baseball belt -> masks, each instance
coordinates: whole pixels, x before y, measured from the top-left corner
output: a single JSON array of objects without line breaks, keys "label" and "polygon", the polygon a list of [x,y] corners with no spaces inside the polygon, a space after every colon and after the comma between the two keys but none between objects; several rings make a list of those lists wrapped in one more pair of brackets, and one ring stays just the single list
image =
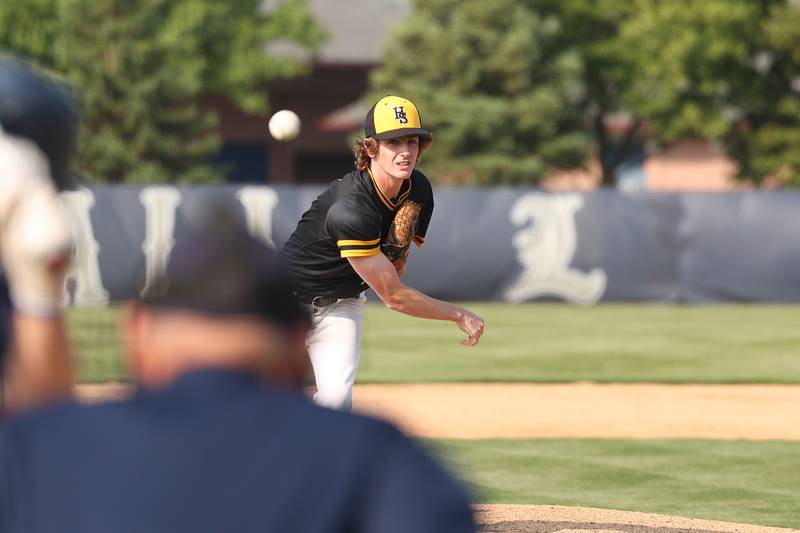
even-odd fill
[{"label": "baseball belt", "polygon": [[315,307],[325,307],[331,305],[342,298],[335,296],[313,296],[295,292],[294,294],[297,301],[302,304],[307,305],[311,305]]}]

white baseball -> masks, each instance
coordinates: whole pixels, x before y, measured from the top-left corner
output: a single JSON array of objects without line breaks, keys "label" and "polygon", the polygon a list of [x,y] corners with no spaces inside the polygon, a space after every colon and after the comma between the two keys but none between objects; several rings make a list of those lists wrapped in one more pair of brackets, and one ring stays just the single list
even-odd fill
[{"label": "white baseball", "polygon": [[282,141],[289,141],[297,137],[300,131],[301,123],[297,114],[290,110],[285,109],[277,112],[269,119],[268,126],[271,135],[276,139]]}]

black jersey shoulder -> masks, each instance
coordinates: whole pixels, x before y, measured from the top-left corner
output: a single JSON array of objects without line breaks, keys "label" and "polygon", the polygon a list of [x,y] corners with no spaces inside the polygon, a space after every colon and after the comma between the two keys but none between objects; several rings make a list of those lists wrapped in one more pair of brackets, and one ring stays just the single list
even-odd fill
[{"label": "black jersey shoulder", "polygon": [[382,216],[376,209],[372,197],[367,193],[359,190],[355,190],[335,201],[330,207],[327,214],[326,224],[327,232],[335,242],[340,251],[340,257],[358,257],[374,255],[380,252],[380,247],[382,227]]},{"label": "black jersey shoulder", "polygon": [[428,201],[433,201],[433,192],[431,183],[427,176],[420,171],[415,169],[412,174],[411,178],[412,186],[409,198],[419,201],[425,202]]},{"label": "black jersey shoulder", "polygon": [[408,198],[420,204],[422,207],[416,230],[413,239],[414,243],[420,248],[424,246],[428,227],[432,216],[434,205],[434,199],[432,186],[428,178],[421,172],[415,169],[411,178],[412,186]]}]

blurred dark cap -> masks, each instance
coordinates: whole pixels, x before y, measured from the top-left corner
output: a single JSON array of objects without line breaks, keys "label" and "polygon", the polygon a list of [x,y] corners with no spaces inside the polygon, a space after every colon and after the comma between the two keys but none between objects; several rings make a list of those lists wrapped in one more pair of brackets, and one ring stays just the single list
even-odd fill
[{"label": "blurred dark cap", "polygon": [[68,172],[69,161],[75,145],[78,131],[78,110],[77,101],[71,88],[63,83],[34,71],[30,66],[12,59],[0,57],[0,128],[9,134],[27,139],[35,143],[47,158],[50,168],[51,178],[58,189],[68,188],[71,184]]},{"label": "blurred dark cap", "polygon": [[228,317],[245,316],[260,318],[277,326],[290,329],[311,323],[308,311],[296,301],[289,281],[275,252],[264,243],[252,236],[230,206],[211,205],[201,219],[193,222],[179,237],[169,259],[166,274],[156,281],[141,299],[144,304],[159,308],[178,309]]}]

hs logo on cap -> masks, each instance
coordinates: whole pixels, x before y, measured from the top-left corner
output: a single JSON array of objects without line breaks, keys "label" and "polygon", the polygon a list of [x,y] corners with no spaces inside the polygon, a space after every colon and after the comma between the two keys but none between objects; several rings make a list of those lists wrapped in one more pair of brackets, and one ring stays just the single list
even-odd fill
[{"label": "hs logo on cap", "polygon": [[399,121],[402,125],[408,123],[408,119],[403,107],[404,106],[399,106],[393,108],[395,112],[395,119]]}]

